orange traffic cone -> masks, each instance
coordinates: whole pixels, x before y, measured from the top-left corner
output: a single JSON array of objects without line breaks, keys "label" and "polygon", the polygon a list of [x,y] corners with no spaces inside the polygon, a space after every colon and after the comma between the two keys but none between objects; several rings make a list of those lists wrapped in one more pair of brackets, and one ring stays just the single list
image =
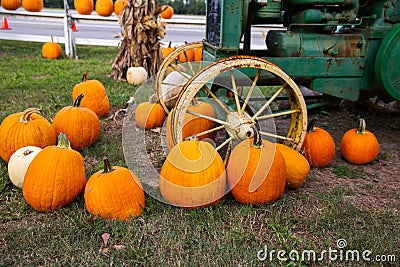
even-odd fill
[{"label": "orange traffic cone", "polygon": [[8,18],[4,17],[3,16],[1,29],[8,30],[10,30],[7,19]]},{"label": "orange traffic cone", "polygon": [[76,24],[73,20],[71,23],[71,25],[72,31],[75,32],[77,31]]}]

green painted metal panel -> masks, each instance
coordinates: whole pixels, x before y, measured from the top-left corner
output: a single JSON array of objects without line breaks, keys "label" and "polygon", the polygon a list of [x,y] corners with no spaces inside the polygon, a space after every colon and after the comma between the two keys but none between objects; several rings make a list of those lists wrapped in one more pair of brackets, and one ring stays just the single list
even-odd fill
[{"label": "green painted metal panel", "polygon": [[361,82],[361,78],[340,78],[334,77],[336,78],[318,78],[313,80],[310,87],[313,90],[344,99],[354,101],[358,100],[360,94],[360,90],[359,90]]}]

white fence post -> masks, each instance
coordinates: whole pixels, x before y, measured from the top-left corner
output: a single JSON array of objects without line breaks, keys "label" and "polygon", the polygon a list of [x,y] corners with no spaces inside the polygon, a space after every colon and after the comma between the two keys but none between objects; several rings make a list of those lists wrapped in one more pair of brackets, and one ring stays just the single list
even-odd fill
[{"label": "white fence post", "polygon": [[72,58],[73,55],[72,50],[72,41],[69,24],[69,9],[68,5],[67,0],[64,0],[64,30],[65,48],[65,54],[67,58]]}]

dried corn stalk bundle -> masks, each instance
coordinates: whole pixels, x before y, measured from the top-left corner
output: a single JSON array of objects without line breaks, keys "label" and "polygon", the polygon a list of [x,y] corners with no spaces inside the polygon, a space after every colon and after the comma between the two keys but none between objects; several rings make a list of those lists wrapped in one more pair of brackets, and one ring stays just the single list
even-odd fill
[{"label": "dried corn stalk bundle", "polygon": [[123,27],[123,39],[121,43],[120,49],[112,65],[112,71],[111,75],[114,79],[119,80],[125,79],[128,67],[144,67],[147,71],[150,77],[156,74],[160,65],[162,57],[162,53],[160,39],[164,38],[165,32],[165,26],[158,19],[159,13],[165,8],[159,6],[156,0],[129,0],[128,4],[122,11],[119,16],[119,22]]}]

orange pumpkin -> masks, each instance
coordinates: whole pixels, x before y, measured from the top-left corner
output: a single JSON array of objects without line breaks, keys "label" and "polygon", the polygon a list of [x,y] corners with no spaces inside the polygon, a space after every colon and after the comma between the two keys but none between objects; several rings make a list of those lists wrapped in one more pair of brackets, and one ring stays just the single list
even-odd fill
[{"label": "orange pumpkin", "polygon": [[162,195],[170,204],[186,208],[197,208],[217,204],[221,197],[225,195],[226,181],[225,170],[223,160],[213,146],[207,142],[199,141],[194,139],[181,142],[172,148],[167,157],[162,167],[160,174],[160,191]]},{"label": "orange pumpkin", "polygon": [[[184,139],[191,136],[211,129],[215,127],[216,123],[210,120],[203,118],[187,113],[185,115],[182,130],[182,138]],[[188,110],[211,117],[216,118],[216,112],[212,105],[204,101],[200,101],[194,100],[193,105],[188,107]],[[174,108],[170,113],[167,119],[166,128],[166,140],[168,148],[170,149],[174,146],[171,134],[172,112],[174,112]],[[204,140],[206,138],[215,139],[215,132],[211,132],[197,137],[199,141],[200,140]]]},{"label": "orange pumpkin", "polygon": [[90,15],[93,11],[94,7],[94,3],[93,0],[74,0],[74,6],[77,12],[82,15]]},{"label": "orange pumpkin", "polygon": [[195,60],[195,53],[193,49],[188,49],[190,50],[187,50],[183,52],[178,55],[178,58],[181,63],[190,62]]},{"label": "orange pumpkin", "polygon": [[136,175],[126,168],[118,166],[111,166],[109,161],[106,157],[104,160],[104,169],[93,174],[87,182],[84,193],[85,205],[88,212],[95,216],[100,216],[106,219],[118,219],[126,221],[131,217],[136,217],[140,215],[145,207],[145,198],[143,189],[141,183]]},{"label": "orange pumpkin", "polygon": [[44,5],[43,0],[22,0],[22,6],[26,11],[33,12],[40,12],[43,8]]},{"label": "orange pumpkin", "polygon": [[162,12],[161,10],[160,14],[161,18],[166,19],[171,19],[174,14],[174,10],[171,6],[167,5],[165,5],[161,7]]},{"label": "orange pumpkin", "polygon": [[106,17],[111,16],[114,10],[114,5],[112,1],[113,0],[96,0],[95,8],[98,15]]},{"label": "orange pumpkin", "polygon": [[53,36],[51,36],[51,42],[47,42],[43,44],[42,49],[42,54],[43,58],[53,59],[57,59],[61,57],[62,53],[62,49],[60,44],[54,42],[53,40]]},{"label": "orange pumpkin", "polygon": [[340,151],[342,156],[349,162],[355,164],[365,164],[370,162],[374,160],[378,156],[379,152],[379,144],[377,139],[375,135],[371,132],[366,129],[366,124],[364,119],[360,119],[358,128],[356,128],[349,130],[343,135],[340,146]]},{"label": "orange pumpkin", "polygon": [[254,127],[254,138],[244,140],[235,146],[231,154],[226,168],[229,187],[232,195],[238,202],[245,204],[259,204],[272,203],[280,198],[284,191],[286,183],[286,168],[285,161],[281,153],[274,144],[266,140],[262,140],[257,130]]},{"label": "orange pumpkin", "polygon": [[119,15],[124,8],[128,5],[128,1],[126,0],[116,0],[114,3],[114,12],[116,16],[120,16]]},{"label": "orange pumpkin", "polygon": [[162,126],[166,117],[165,111],[161,105],[157,103],[153,103],[153,98],[154,100],[155,95],[152,95],[149,100],[148,102],[143,102],[139,104],[136,108],[135,113],[135,117],[136,125],[141,128],[144,129],[151,129]]},{"label": "orange pumpkin", "polygon": [[285,161],[286,169],[286,184],[287,188],[291,189],[295,189],[300,187],[303,183],[310,171],[310,166],[306,158],[302,154],[290,147],[283,144],[277,144],[276,146],[281,153]]},{"label": "orange pumpkin", "polygon": [[327,131],[321,128],[315,126],[317,118],[313,118],[309,124],[307,130],[304,141],[302,147],[302,152],[312,167],[324,167],[328,165],[334,158],[336,150],[336,146],[332,137]]},{"label": "orange pumpkin", "polygon": [[14,10],[18,9],[21,5],[21,0],[1,0],[1,5],[4,9],[9,10]]},{"label": "orange pumpkin", "polygon": [[41,150],[31,162],[24,177],[23,190],[23,195],[25,199],[35,210],[45,212],[51,211],[64,206],[72,202],[84,189],[86,182],[86,177],[83,157],[79,152],[72,150],[65,135],[61,133],[59,137],[57,146],[49,146]]},{"label": "orange pumpkin", "polygon": [[168,46],[163,48],[162,47],[163,59],[165,58],[176,49],[172,47],[171,48],[171,44],[173,43],[169,42]]},{"label": "orange pumpkin", "polygon": [[21,147],[30,146],[36,146],[42,148],[52,145],[55,145],[57,140],[53,126],[47,119],[39,115],[40,111],[34,108],[28,108],[24,112],[12,114],[4,119],[0,126],[0,157],[6,162],[8,162],[12,154]]},{"label": "orange pumpkin", "polygon": [[82,77],[82,81],[74,86],[72,93],[72,101],[75,101],[80,94],[83,94],[85,97],[81,101],[80,106],[89,108],[95,112],[98,116],[102,117],[108,114],[110,109],[110,105],[108,97],[105,89],[103,85],[100,81],[94,79],[90,80],[87,79],[87,75],[85,72]]},{"label": "orange pumpkin", "polygon": [[194,49],[194,60],[197,61],[202,61],[202,59],[203,49],[201,47],[197,47],[199,48]]},{"label": "orange pumpkin", "polygon": [[61,109],[55,116],[53,122],[56,134],[59,135],[61,132],[65,133],[69,140],[72,148],[79,151],[84,147],[87,147],[93,144],[97,139],[100,133],[100,122],[98,116],[90,108],[80,107],[81,99],[84,97],[82,93],[81,95],[77,97],[72,106],[67,106]]}]

